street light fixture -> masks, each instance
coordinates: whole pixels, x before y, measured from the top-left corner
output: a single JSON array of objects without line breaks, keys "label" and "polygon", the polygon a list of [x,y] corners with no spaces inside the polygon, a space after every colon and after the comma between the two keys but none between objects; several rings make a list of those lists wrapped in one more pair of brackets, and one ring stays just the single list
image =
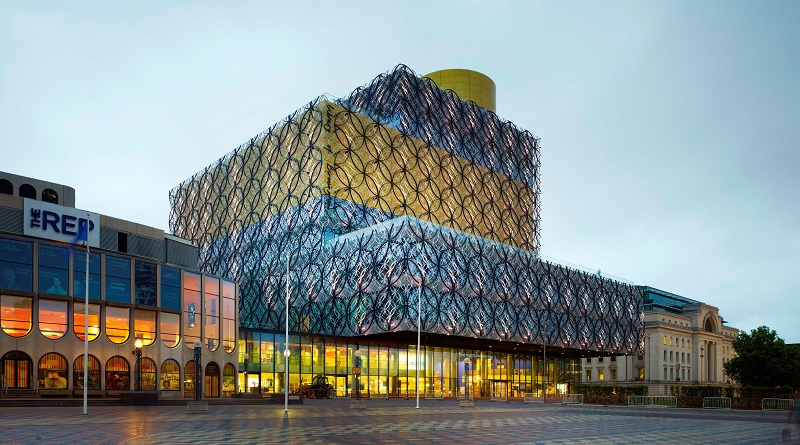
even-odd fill
[{"label": "street light fixture", "polygon": [[360,380],[360,369],[362,365],[362,353],[360,350],[356,350],[353,355],[354,355],[354,376],[355,380],[354,384],[355,390],[355,396],[356,400],[360,401],[361,397]]},{"label": "street light fixture", "polygon": [[135,391],[141,391],[141,359],[143,343],[140,338],[136,338],[134,344],[134,348],[133,353],[135,357],[135,385],[134,387]]},{"label": "street light fixture", "polygon": [[464,366],[466,382],[466,390],[465,399],[470,400],[471,400],[470,385],[470,380],[469,375],[471,360],[468,356],[464,360]]},{"label": "street light fixture", "polygon": [[195,401],[201,401],[202,396],[201,383],[200,381],[201,377],[201,365],[202,344],[200,340],[194,340],[194,350],[195,372],[195,382],[194,386],[195,394]]}]

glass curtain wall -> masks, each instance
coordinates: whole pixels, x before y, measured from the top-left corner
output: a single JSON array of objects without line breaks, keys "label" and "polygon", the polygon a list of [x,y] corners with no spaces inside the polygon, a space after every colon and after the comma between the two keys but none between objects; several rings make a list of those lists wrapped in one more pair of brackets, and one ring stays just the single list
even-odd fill
[{"label": "glass curtain wall", "polygon": [[[347,338],[290,335],[288,345],[290,351],[288,380],[290,392],[298,392],[318,374],[326,375],[334,387],[336,396],[346,397],[352,394],[355,382],[351,369],[355,366],[354,352],[359,349],[362,353],[360,385],[363,397],[380,398],[396,397],[411,398],[416,397],[417,379],[417,363],[419,363],[419,388],[421,397],[464,398],[467,393],[474,398],[522,397],[526,393],[540,394],[544,391],[551,397],[569,393],[571,386],[579,383],[580,359],[553,358],[548,356],[546,370],[541,356],[422,346],[417,360],[416,346],[382,342],[349,343]],[[284,351],[287,347],[284,334],[243,332],[239,342],[238,391],[256,393],[283,393],[286,386]],[[469,372],[465,373],[464,360],[468,356],[471,362]]]}]

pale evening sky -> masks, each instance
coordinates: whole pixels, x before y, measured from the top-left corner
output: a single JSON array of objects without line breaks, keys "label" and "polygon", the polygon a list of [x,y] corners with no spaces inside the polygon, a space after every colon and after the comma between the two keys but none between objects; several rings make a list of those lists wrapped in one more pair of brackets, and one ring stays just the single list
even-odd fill
[{"label": "pale evening sky", "polygon": [[491,76],[497,86],[497,114],[541,138],[542,254],[715,305],[729,325],[747,331],[766,324],[788,342],[800,343],[800,202],[800,180],[800,1],[541,2],[511,1],[166,2],[6,1],[0,2],[0,170],[64,184],[76,188],[76,207],[168,230],[168,190],[324,92],[339,98],[402,62],[421,75],[444,68],[469,68]]}]

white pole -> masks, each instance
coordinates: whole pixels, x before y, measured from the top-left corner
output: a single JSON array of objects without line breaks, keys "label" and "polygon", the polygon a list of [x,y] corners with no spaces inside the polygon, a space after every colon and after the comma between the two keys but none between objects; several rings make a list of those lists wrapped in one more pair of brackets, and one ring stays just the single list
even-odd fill
[{"label": "white pole", "polygon": [[85,292],[84,345],[84,369],[83,415],[88,415],[88,369],[89,365],[88,354],[88,336],[89,292],[89,264],[90,254],[88,238],[90,215],[87,213],[86,230],[86,238],[85,242],[86,250],[85,277]]},{"label": "white pole", "polygon": [[287,253],[286,260],[287,264],[286,281],[286,304],[285,343],[285,349],[284,353],[285,361],[285,412],[288,412],[289,379],[289,350],[288,346],[289,334],[289,296],[290,292],[289,281],[289,256]]},{"label": "white pole", "polygon": [[424,276],[421,276],[419,288],[418,293],[418,305],[417,309],[418,315],[417,324],[418,338],[416,356],[416,409],[419,409],[419,376],[420,360],[421,338],[421,298],[422,288],[424,280]]}]

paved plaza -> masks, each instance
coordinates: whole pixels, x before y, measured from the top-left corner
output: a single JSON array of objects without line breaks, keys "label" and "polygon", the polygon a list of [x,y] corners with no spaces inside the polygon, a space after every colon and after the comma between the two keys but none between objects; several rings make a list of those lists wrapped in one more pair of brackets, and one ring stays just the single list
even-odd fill
[{"label": "paved plaza", "polygon": [[421,400],[419,409],[415,409],[415,400],[367,400],[367,410],[350,410],[348,400],[307,400],[301,405],[290,405],[288,415],[282,405],[211,405],[207,414],[189,414],[184,406],[129,407],[125,406],[89,406],[89,414],[84,416],[80,407],[0,408],[0,444],[318,444],[418,444],[422,445],[515,444],[772,444],[799,443],[794,429],[791,442],[784,441],[782,434],[787,426],[788,415],[784,412],[716,411],[689,409],[570,406],[477,401],[474,408],[461,408],[455,400]]}]

